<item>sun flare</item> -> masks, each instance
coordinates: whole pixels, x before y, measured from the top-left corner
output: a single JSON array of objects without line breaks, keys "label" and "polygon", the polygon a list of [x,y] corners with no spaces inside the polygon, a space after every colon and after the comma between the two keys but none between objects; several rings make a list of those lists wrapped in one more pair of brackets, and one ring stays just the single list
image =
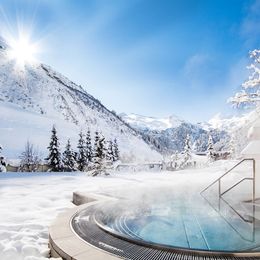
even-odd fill
[{"label": "sun flare", "polygon": [[18,39],[11,39],[13,40],[9,41],[10,49],[9,54],[10,58],[16,61],[17,65],[23,66],[27,63],[33,63],[31,62],[35,61],[35,55],[38,51],[37,45],[31,42],[29,37],[23,36],[19,36]]}]

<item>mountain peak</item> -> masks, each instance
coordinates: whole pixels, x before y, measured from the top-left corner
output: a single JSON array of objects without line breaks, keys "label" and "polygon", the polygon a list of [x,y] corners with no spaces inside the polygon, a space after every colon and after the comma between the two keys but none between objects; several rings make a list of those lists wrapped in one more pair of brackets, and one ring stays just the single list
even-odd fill
[{"label": "mountain peak", "polygon": [[178,127],[180,125],[185,122],[185,121],[173,114],[168,117],[157,118],[157,117],[146,116],[135,114],[134,113],[128,114],[123,113],[120,115],[123,120],[128,123],[133,127],[137,129],[146,130],[154,130],[161,131],[170,128]]},{"label": "mountain peak", "polygon": [[[90,129],[92,134],[97,130],[103,133],[107,140],[112,140],[116,138],[120,147],[121,159],[124,161],[141,161],[158,160],[162,157],[148,145],[136,131],[131,128],[124,122],[108,109],[99,101],[89,94],[81,87],[47,65],[38,63],[25,65],[23,70],[14,70],[14,65],[7,55],[0,51],[1,56],[0,61],[0,115],[1,121],[0,130],[1,134],[0,139],[10,156],[17,158],[24,148],[24,143],[28,140],[32,141],[35,145],[39,146],[39,150],[44,154],[49,140],[49,132],[53,124],[56,124],[62,143],[66,142],[69,137],[74,144],[77,144],[78,133],[82,130]],[[1,46],[5,47],[1,40]],[[16,139],[16,143],[11,141]]]}]

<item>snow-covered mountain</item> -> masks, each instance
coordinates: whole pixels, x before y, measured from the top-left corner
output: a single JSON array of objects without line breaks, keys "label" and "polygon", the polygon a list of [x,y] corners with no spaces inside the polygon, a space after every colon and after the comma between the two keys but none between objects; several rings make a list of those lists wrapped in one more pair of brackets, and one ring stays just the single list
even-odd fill
[{"label": "snow-covered mountain", "polygon": [[[175,151],[183,151],[186,137],[189,133],[194,151],[202,152],[206,151],[209,135],[211,135],[213,139],[215,149],[221,151],[230,151],[231,149],[239,156],[240,151],[245,147],[248,141],[247,136],[247,132],[254,122],[259,116],[255,111],[251,111],[239,116],[235,116],[227,118],[218,114],[208,121],[195,124],[179,119],[177,116],[171,117],[159,118],[149,117],[132,114],[129,115],[121,114],[122,119],[124,120],[139,132],[140,132],[145,140],[152,145],[159,151],[165,154],[170,154]],[[174,120],[170,121],[172,117]]]},{"label": "snow-covered mountain", "polygon": [[161,118],[151,117],[134,114],[127,114],[123,113],[119,115],[122,119],[133,127],[133,128],[143,130],[156,130],[160,131],[165,130],[170,128],[174,128],[179,126],[183,123],[185,122],[185,121],[174,115],[172,115],[168,117]]},{"label": "snow-covered mountain", "polygon": [[16,158],[21,152],[25,143],[28,139],[36,145],[42,153],[46,154],[52,124],[56,125],[62,144],[64,144],[67,138],[71,138],[75,146],[78,138],[78,134],[81,129],[86,132],[89,127],[92,133],[97,130],[101,131],[107,140],[117,138],[121,152],[121,156],[124,161],[130,161],[137,160],[141,161],[150,160],[157,160],[162,157],[149,146],[135,130],[130,127],[119,117],[107,109],[101,102],[90,95],[80,86],[74,83],[48,66],[40,63],[26,64],[24,68],[17,67],[14,60],[10,59],[8,53],[8,46],[0,38],[0,143],[3,145],[5,154]]},{"label": "snow-covered mountain", "polygon": [[[186,136],[189,134],[194,151],[201,152],[206,151],[209,137],[210,134],[214,141],[216,150],[228,150],[229,148],[230,134],[226,130],[224,126],[219,128],[215,125],[213,125],[213,121],[208,123],[195,124],[185,121],[174,115],[169,117],[161,118],[149,117],[133,114],[125,115],[127,114],[120,114],[121,118],[142,134],[143,138],[149,143],[153,145],[157,150],[165,154],[170,154],[176,151],[183,151],[185,143]],[[214,122],[216,123],[216,119]]]}]

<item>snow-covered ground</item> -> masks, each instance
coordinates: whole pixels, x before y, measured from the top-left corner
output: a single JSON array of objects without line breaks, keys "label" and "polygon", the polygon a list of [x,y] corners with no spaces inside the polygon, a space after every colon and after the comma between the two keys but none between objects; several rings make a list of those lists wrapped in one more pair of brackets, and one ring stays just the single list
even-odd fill
[{"label": "snow-covered ground", "polygon": [[[89,129],[86,127],[82,128],[60,118],[44,115],[31,111],[27,111],[16,105],[0,101],[0,116],[1,120],[0,127],[0,143],[3,147],[3,154],[9,159],[17,159],[23,151],[27,140],[34,144],[35,147],[39,152],[42,158],[46,158],[47,154],[47,147],[50,141],[51,129],[54,124],[56,126],[62,150],[63,150],[68,139],[70,138],[73,148],[76,149],[79,137],[78,134],[82,129],[84,133]],[[123,134],[113,136],[109,135],[110,129],[106,127],[102,128],[100,124],[100,127],[93,127],[91,131],[92,141],[93,143],[94,133],[95,130],[101,130],[107,140],[117,138],[121,155],[123,161],[130,162],[135,158],[137,158],[133,161],[144,162],[151,160],[159,161],[163,158],[155,151],[150,148],[142,139],[127,132]]]},{"label": "snow-covered ground", "polygon": [[104,193],[111,194],[115,196],[128,196],[132,198],[137,198],[142,194],[152,194],[158,196],[165,190],[169,189],[175,192],[198,192],[208,184],[226,171],[234,162],[218,162],[209,168],[171,172],[149,172],[127,173],[113,173],[109,176],[103,177],[90,177],[79,173],[69,174],[60,173],[54,174],[32,174],[10,173],[0,174],[0,181],[1,212],[0,217],[0,260],[18,260],[22,259],[31,260],[47,259],[49,254],[48,245],[48,227],[58,214],[69,208],[74,206],[71,202],[73,191],[78,191]]}]

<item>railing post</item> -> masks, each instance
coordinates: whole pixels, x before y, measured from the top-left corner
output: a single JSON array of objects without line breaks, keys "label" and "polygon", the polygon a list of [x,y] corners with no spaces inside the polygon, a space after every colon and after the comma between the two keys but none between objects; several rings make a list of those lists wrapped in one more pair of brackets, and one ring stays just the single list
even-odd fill
[{"label": "railing post", "polygon": [[256,208],[255,204],[256,194],[255,195],[256,190],[255,189],[256,185],[255,181],[256,183],[256,166],[255,159],[253,159],[253,196],[252,200],[253,204],[253,240],[255,241],[256,230],[254,229],[256,229],[255,218],[255,206]]},{"label": "railing post", "polygon": [[252,200],[255,201],[256,194],[256,186],[255,182],[256,176],[255,178],[256,172],[256,168],[255,159],[251,158],[247,158],[242,160],[234,166],[224,174],[212,183],[209,185],[203,190],[202,190],[200,194],[204,193],[207,190],[214,184],[216,184],[218,181],[218,195],[220,199],[224,193],[226,193],[227,192],[222,193],[221,184],[221,182],[222,178],[228,174],[245,161],[249,161],[253,160],[253,191]]},{"label": "railing post", "polygon": [[219,193],[219,200],[221,196],[221,180],[220,178],[218,183],[219,183],[218,187],[219,185],[218,189]]},{"label": "railing post", "polygon": [[255,159],[253,159],[253,195],[252,202],[255,203],[255,199],[256,195],[255,196],[256,190],[255,191],[256,188],[256,182],[255,184],[256,180],[256,175],[255,177],[256,173],[256,170]]}]

